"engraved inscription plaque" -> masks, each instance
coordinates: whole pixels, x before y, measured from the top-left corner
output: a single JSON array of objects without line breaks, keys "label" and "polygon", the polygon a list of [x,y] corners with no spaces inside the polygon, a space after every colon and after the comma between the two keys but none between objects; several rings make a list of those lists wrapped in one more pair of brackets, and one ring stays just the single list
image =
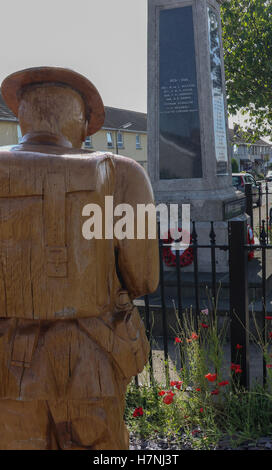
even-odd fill
[{"label": "engraved inscription plaque", "polygon": [[217,174],[226,175],[228,172],[228,155],[226,130],[225,109],[222,78],[222,62],[220,45],[219,24],[219,20],[216,11],[210,7],[208,9],[209,31],[210,58],[211,68],[212,91],[213,107],[214,130],[215,144],[215,150],[217,165]]},{"label": "engraved inscription plaque", "polygon": [[160,137],[159,144],[160,179],[202,178],[202,166],[198,99],[193,18],[192,6],[171,9],[164,9],[160,11],[159,48],[159,133]]}]

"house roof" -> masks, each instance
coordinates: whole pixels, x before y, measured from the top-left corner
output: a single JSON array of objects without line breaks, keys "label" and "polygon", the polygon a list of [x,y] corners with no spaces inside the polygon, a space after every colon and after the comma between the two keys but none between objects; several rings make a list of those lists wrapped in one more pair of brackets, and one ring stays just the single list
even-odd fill
[{"label": "house roof", "polygon": [[[147,115],[144,113],[137,112],[124,109],[115,108],[105,106],[105,121],[103,127],[105,129],[117,129],[121,128],[124,124],[131,123],[131,125],[127,129],[131,131],[147,132]],[[7,106],[4,101],[0,92],[0,121],[9,121],[18,122],[17,118]]]},{"label": "house roof", "polygon": [[105,107],[105,111],[106,115],[105,120],[103,127],[105,129],[117,129],[121,128],[124,124],[131,123],[131,126],[128,127],[127,130],[132,131],[147,132],[147,114],[124,109],[109,107]]},{"label": "house roof", "polygon": [[9,121],[18,122],[18,120],[12,112],[7,106],[4,101],[0,92],[0,121]]}]

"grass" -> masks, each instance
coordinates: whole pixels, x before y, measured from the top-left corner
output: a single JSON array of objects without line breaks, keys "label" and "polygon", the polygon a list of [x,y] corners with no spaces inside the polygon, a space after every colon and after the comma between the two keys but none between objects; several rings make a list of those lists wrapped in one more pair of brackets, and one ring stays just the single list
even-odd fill
[{"label": "grass", "polygon": [[[244,389],[240,386],[239,379],[241,372],[240,363],[241,351],[238,344],[236,366],[226,374],[226,367],[223,350],[226,339],[227,326],[225,322],[219,329],[216,316],[204,310],[199,318],[197,326],[191,313],[184,315],[182,320],[179,324],[177,335],[175,340],[177,351],[181,355],[182,363],[181,371],[176,370],[177,380],[171,382],[166,387],[156,382],[149,386],[136,387],[134,383],[129,386],[127,393],[125,419],[130,431],[143,439],[156,439],[158,436],[182,444],[185,440],[193,449],[216,449],[220,440],[228,438],[233,449],[247,440],[253,442],[261,437],[272,436],[272,368],[267,369],[268,378],[266,387],[255,386],[249,391]],[[272,362],[269,354],[272,338],[268,337],[267,343],[263,343],[261,333],[255,339],[261,348],[266,358]],[[142,407],[142,415],[133,416],[135,409]],[[272,330],[272,321],[269,316],[267,322],[268,332]]]}]

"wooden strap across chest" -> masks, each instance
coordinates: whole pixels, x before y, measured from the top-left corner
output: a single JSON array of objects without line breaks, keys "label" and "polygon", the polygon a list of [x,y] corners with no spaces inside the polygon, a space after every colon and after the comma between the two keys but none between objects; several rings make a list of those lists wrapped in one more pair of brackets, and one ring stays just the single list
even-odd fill
[{"label": "wooden strap across chest", "polygon": [[47,270],[48,277],[67,277],[67,260],[66,231],[66,218],[65,207],[66,191],[65,176],[61,173],[53,173],[48,172],[45,178],[44,185],[44,219],[45,235]]}]

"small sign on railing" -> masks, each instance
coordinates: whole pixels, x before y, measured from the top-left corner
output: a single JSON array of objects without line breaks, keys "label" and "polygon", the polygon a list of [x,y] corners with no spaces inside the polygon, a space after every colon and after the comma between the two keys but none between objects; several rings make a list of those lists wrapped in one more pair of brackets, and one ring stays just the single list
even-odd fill
[{"label": "small sign on railing", "polygon": [[243,198],[236,200],[238,199],[228,201],[224,203],[223,208],[223,216],[224,220],[228,220],[232,218],[240,215],[246,212],[246,199],[244,196]]}]

